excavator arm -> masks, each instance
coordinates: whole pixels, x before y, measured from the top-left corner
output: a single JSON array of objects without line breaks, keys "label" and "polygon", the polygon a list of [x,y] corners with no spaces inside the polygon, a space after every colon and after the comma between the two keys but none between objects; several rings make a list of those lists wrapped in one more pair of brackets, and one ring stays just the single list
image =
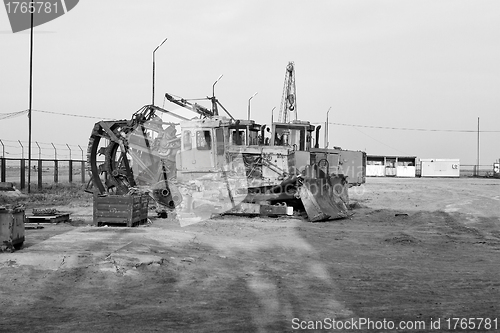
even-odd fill
[{"label": "excavator arm", "polygon": [[193,104],[186,100],[181,98],[182,99],[177,99],[175,98],[171,95],[167,93],[166,92],[165,96],[169,101],[180,106],[192,111],[202,116],[203,117],[211,117],[214,115],[213,112],[202,106],[196,103]]}]

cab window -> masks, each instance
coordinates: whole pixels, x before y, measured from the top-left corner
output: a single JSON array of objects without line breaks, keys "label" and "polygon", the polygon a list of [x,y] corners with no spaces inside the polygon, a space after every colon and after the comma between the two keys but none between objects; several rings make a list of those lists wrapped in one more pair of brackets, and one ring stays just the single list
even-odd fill
[{"label": "cab window", "polygon": [[206,130],[202,130],[204,131],[197,131],[196,134],[196,145],[198,150],[210,150],[211,148],[211,136],[210,131]]},{"label": "cab window", "polygon": [[192,148],[192,142],[191,135],[191,131],[186,130],[186,131],[183,132],[183,149],[186,150],[191,150]]},{"label": "cab window", "polygon": [[224,155],[224,140],[223,129],[221,128],[217,128],[216,131],[216,135],[217,151],[217,155]]}]

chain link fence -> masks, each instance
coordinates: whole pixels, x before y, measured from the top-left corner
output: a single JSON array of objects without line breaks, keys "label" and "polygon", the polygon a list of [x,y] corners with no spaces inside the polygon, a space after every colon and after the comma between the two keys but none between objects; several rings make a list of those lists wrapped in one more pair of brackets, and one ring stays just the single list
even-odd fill
[{"label": "chain link fence", "polygon": [[43,184],[86,182],[86,158],[84,148],[79,145],[75,145],[55,143],[47,143],[34,141],[31,145],[31,165],[29,165],[29,147],[28,143],[20,140],[17,141],[0,139],[0,182],[13,182],[16,187],[22,189],[26,188],[28,179],[30,179],[30,184],[42,189]]}]

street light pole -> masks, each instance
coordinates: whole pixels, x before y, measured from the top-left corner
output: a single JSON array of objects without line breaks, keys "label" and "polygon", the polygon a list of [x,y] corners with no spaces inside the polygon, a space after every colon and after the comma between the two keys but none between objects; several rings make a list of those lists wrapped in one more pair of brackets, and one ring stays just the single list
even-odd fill
[{"label": "street light pole", "polygon": [[30,193],[31,171],[31,150],[32,128],[32,78],[33,56],[33,38],[34,14],[34,10],[31,10],[34,6],[33,1],[30,1],[31,21],[30,42],[30,76],[29,99],[29,110],[28,114],[29,124],[28,155],[28,193]]},{"label": "street light pole", "polygon": [[480,155],[479,153],[480,151],[480,119],[478,116],[477,125],[477,159],[476,176],[479,176]]},{"label": "street light pole", "polygon": [[152,68],[153,73],[152,78],[153,76],[152,83],[152,105],[154,105],[155,86],[155,52],[164,44],[167,39],[166,37],[154,50],[152,54],[153,61]]},{"label": "street light pole", "polygon": [[328,148],[329,144],[329,113],[331,109],[331,107],[330,107],[327,112],[326,116],[325,131],[325,148]]},{"label": "street light pole", "polygon": [[254,96],[255,97],[258,93],[259,92],[256,92],[249,98],[248,103],[248,120],[250,120],[250,116],[251,112],[250,102]]},{"label": "street light pole", "polygon": [[212,111],[214,115],[218,115],[217,105],[215,97],[215,91],[214,93],[215,86],[219,80],[223,77],[223,74],[221,74],[213,84],[212,91],[212,99],[211,97],[212,105]]}]

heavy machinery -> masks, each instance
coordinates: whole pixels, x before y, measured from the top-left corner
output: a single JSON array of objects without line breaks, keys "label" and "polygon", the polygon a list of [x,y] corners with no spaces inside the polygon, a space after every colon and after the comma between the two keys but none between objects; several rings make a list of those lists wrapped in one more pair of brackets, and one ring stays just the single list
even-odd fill
[{"label": "heavy machinery", "polygon": [[[348,181],[342,171],[338,152],[324,151],[319,148],[319,131],[321,126],[315,126],[306,121],[290,120],[289,113],[297,114],[295,95],[294,63],[288,63],[285,81],[283,105],[279,122],[272,122],[270,126],[257,124],[252,120],[235,119],[214,96],[206,98],[212,102],[212,110],[182,98],[166,93],[165,97],[170,102],[196,113],[196,117],[191,119],[154,105],[147,105],[135,112],[130,120],[104,121],[96,123],[90,137],[87,154],[88,170],[90,174],[92,189],[87,189],[97,195],[124,195],[139,191],[148,193],[157,203],[158,215],[167,215],[171,212],[202,214],[240,213],[273,215],[290,211],[288,207],[305,210],[310,221],[324,221],[348,216]],[[180,119],[179,123],[163,122],[158,115],[164,113]],[[222,108],[229,117],[219,116],[218,106]]]},{"label": "heavy machinery", "polygon": [[[173,114],[165,109],[152,105],[146,105],[135,113],[130,120],[104,121],[96,123],[90,137],[87,154],[88,169],[92,180],[92,191],[97,195],[122,195],[140,190],[149,192],[150,196],[158,203],[161,213],[177,210],[192,212],[224,213],[228,211],[239,212],[242,202],[244,211],[248,212],[248,206],[255,208],[249,212],[259,213],[261,207],[286,206],[304,207],[311,222],[346,217],[348,201],[346,179],[342,175],[330,176],[328,160],[311,161],[309,150],[314,126],[306,122],[294,121],[288,124],[273,123],[268,131],[274,140],[265,139],[267,126],[261,126],[250,120],[235,120],[217,115],[205,108],[188,104],[183,99],[175,99],[167,94],[168,99],[198,113],[199,118],[189,119],[175,114],[182,121],[178,124],[164,123],[156,116],[159,112]],[[176,132],[179,125],[180,133]]]},{"label": "heavy machinery", "polygon": [[[136,112],[130,120],[102,121],[95,124],[88,146],[87,159],[95,195],[122,195],[138,190],[148,191],[161,208],[167,211],[181,210],[191,212],[203,208],[210,213],[239,212],[240,203],[247,203],[243,210],[248,212],[248,204],[258,206],[250,212],[259,212],[260,207],[273,205],[304,206],[311,222],[347,216],[347,190],[345,177],[329,177],[327,160],[312,165],[308,151],[314,126],[307,123],[294,123],[289,125],[291,141],[275,141],[268,145],[263,141],[265,127],[248,120],[234,120],[214,115],[180,122],[181,131],[178,136],[174,124],[160,122],[155,112],[169,112],[151,104]],[[282,124],[272,124],[272,133],[277,133],[284,128]]]}]

